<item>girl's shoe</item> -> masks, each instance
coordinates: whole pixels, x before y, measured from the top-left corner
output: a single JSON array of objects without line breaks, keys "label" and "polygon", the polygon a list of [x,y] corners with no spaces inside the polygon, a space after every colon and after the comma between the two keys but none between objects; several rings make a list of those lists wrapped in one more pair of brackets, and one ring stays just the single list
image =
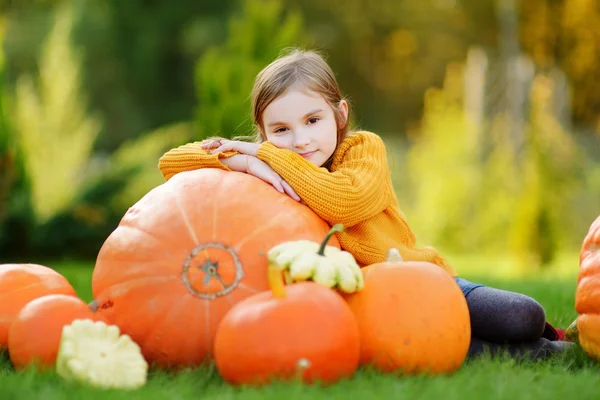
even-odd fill
[{"label": "girl's shoe", "polygon": [[573,336],[568,332],[573,324],[566,330],[554,328],[550,323],[546,322],[546,325],[542,337],[543,337],[551,341],[564,341],[573,342]]}]

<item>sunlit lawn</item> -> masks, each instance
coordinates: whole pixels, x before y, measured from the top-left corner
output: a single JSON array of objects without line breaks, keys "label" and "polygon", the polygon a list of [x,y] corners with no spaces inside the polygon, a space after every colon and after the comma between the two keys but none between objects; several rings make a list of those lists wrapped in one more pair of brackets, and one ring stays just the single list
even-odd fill
[{"label": "sunlit lawn", "polygon": [[[580,349],[541,363],[483,359],[468,362],[456,373],[450,376],[427,377],[423,376],[407,377],[377,374],[363,369],[350,379],[325,388],[280,383],[259,389],[231,387],[223,382],[214,368],[206,368],[176,373],[152,372],[147,386],[134,392],[102,391],[66,383],[52,372],[40,373],[32,370],[18,373],[13,371],[6,357],[0,367],[0,399],[95,399],[141,398],[148,399],[227,399],[232,398],[253,399],[257,398],[284,399],[304,398],[309,399],[355,398],[408,399],[538,399],[597,398],[600,385],[600,369],[597,364],[586,357]],[[464,277],[505,289],[519,291],[534,297],[545,307],[549,322],[563,328],[577,316],[573,307],[577,265],[576,254],[562,256],[550,273],[517,278],[506,262],[501,260],[479,257],[453,258],[454,263],[460,265]],[[84,263],[58,263],[52,266],[65,275],[73,284],[82,298],[87,301],[91,300],[90,282],[92,262]]]}]

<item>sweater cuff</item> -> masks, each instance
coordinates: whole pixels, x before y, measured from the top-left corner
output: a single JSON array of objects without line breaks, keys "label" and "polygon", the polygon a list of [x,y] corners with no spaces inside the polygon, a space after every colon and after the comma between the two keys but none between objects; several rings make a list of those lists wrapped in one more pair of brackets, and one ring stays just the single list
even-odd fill
[{"label": "sweater cuff", "polygon": [[222,159],[226,159],[238,154],[240,153],[233,151],[229,151],[227,152],[221,152],[213,155],[217,156],[216,157],[209,160],[215,164],[208,167],[220,168],[224,169],[228,171],[232,171],[229,167],[220,161]]},{"label": "sweater cuff", "polygon": [[257,152],[257,157],[271,166],[276,172],[281,173],[288,170],[294,170],[297,168],[314,167],[314,165],[291,150],[279,148],[269,142],[263,142],[260,146]]},{"label": "sweater cuff", "polygon": [[265,141],[260,145],[258,150],[257,153],[257,157],[261,160],[266,162],[270,160],[273,156],[277,150],[278,148],[271,143],[267,141]]}]

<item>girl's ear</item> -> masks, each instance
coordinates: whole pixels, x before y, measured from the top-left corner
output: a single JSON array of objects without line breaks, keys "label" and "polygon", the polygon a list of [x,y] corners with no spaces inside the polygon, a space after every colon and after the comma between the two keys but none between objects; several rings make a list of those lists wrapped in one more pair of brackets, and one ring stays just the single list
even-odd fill
[{"label": "girl's ear", "polygon": [[340,118],[339,129],[343,129],[346,125],[348,121],[348,105],[346,101],[345,100],[341,100],[338,105],[338,107],[340,114]]}]

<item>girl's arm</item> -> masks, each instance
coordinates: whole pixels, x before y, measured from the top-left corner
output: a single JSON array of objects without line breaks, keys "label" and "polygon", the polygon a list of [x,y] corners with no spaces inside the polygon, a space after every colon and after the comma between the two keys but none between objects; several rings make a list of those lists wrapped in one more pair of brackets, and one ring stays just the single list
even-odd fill
[{"label": "girl's arm", "polygon": [[254,176],[270,184],[281,193],[285,193],[295,200],[300,202],[300,198],[286,181],[280,177],[273,169],[264,162],[253,156],[241,154],[237,151],[230,150],[211,154],[211,148],[206,149],[202,147],[205,142],[193,142],[171,150],[163,155],[159,161],[159,169],[167,181],[177,173],[204,168],[218,168],[230,171],[244,172]]},{"label": "girl's arm", "polygon": [[379,136],[369,132],[363,132],[348,137],[337,150],[334,162],[339,164],[332,173],[325,168],[316,166],[291,150],[279,149],[267,141],[260,146],[257,156],[271,166],[296,192],[312,210],[329,223],[341,223],[347,226],[352,226],[383,211],[390,202],[389,173],[384,143]]},{"label": "girl's arm", "polygon": [[246,167],[241,163],[244,163],[243,156],[238,156],[239,153],[234,151],[223,152],[215,154],[210,154],[208,150],[201,147],[204,142],[192,142],[170,150],[163,155],[159,160],[158,166],[165,179],[168,180],[174,175],[180,172],[188,171],[203,168],[218,168],[226,170],[239,170]]}]

